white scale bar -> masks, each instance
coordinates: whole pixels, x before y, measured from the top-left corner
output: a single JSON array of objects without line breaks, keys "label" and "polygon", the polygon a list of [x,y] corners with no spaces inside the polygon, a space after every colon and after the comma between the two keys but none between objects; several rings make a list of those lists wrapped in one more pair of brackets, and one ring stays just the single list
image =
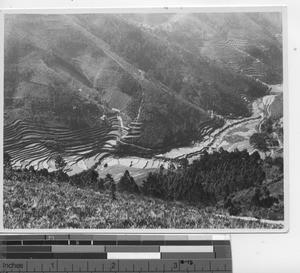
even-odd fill
[{"label": "white scale bar", "polygon": [[211,241],[213,237],[212,235],[203,235],[193,234],[189,234],[188,236],[188,240],[201,240],[199,241],[205,240],[209,240]]},{"label": "white scale bar", "polygon": [[230,235],[225,234],[227,235],[216,234],[212,236],[212,238],[214,241],[223,240],[230,240]]},{"label": "white scale bar", "polygon": [[160,252],[138,252],[140,253],[134,252],[108,252],[107,255],[107,259],[161,259],[161,255]]},{"label": "white scale bar", "polygon": [[194,252],[201,253],[206,252],[210,253],[214,251],[213,248],[213,246],[160,246],[160,252],[163,253],[175,253],[186,252],[184,253],[191,252],[191,253]]}]

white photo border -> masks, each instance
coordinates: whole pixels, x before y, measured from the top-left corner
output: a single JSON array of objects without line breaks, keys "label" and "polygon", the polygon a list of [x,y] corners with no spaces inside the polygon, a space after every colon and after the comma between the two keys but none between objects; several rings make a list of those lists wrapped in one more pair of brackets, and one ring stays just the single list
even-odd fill
[{"label": "white photo border", "polygon": [[[195,5],[195,7],[166,7],[120,8],[69,8],[27,9],[0,9],[0,90],[1,95],[0,108],[1,114],[4,110],[4,81],[3,77],[4,73],[4,16],[7,14],[79,14],[134,13],[199,13],[258,12],[282,12],[283,44],[283,101],[284,139],[284,227],[281,229],[192,229],[4,229],[3,224],[3,168],[0,168],[0,234],[47,234],[52,233],[101,234],[200,234],[234,234],[257,233],[285,233],[289,231],[290,214],[289,213],[290,209],[289,176],[289,144],[288,142],[289,138],[288,99],[289,95],[288,88],[288,58],[287,15],[287,5],[273,6],[269,6],[265,5],[261,6],[206,6],[200,7]],[[4,121],[2,113],[1,118],[0,139],[1,139],[0,152],[1,154],[0,161],[1,166],[3,166],[3,127]]]}]

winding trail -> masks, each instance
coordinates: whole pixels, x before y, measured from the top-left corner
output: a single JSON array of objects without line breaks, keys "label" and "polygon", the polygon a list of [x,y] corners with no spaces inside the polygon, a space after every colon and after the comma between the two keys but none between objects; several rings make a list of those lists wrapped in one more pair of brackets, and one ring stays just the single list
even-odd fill
[{"label": "winding trail", "polygon": [[284,227],[284,221],[280,220],[276,220],[260,219],[252,217],[238,216],[226,215],[220,214],[216,214],[216,216],[228,219],[237,219],[247,221],[253,221],[263,223],[270,224],[274,224],[279,225],[283,227]]}]

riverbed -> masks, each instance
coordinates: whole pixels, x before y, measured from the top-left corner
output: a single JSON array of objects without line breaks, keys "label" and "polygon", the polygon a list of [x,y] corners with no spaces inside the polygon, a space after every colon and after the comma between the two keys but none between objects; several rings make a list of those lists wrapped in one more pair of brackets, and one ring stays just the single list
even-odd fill
[{"label": "riverbed", "polygon": [[[274,101],[276,96],[282,89],[282,85],[269,86],[275,91],[275,89],[278,93],[273,92],[269,95],[263,97],[256,100],[252,103],[252,107],[253,113],[251,117],[240,119],[228,119],[222,127],[217,129],[209,135],[205,136],[201,141],[194,141],[191,145],[173,149],[165,153],[158,154],[152,158],[146,158],[134,156],[124,157],[117,157],[108,155],[107,157],[103,159],[97,168],[98,172],[102,176],[109,172],[113,173],[116,178],[120,176],[126,170],[132,171],[133,176],[139,176],[143,173],[147,173],[160,167],[168,168],[171,160],[176,168],[177,166],[176,159],[187,158],[191,162],[197,158],[205,150],[212,151],[222,148],[228,151],[232,151],[236,149],[241,150],[247,149],[250,154],[254,151],[253,147],[249,143],[250,136],[256,132],[259,132],[262,121],[270,115],[270,106]],[[74,174],[90,168],[98,161],[91,159],[83,160],[73,166],[69,174]],[[123,124],[121,119],[119,119],[120,125],[121,127]],[[264,157],[265,156],[262,152],[260,156]]]}]

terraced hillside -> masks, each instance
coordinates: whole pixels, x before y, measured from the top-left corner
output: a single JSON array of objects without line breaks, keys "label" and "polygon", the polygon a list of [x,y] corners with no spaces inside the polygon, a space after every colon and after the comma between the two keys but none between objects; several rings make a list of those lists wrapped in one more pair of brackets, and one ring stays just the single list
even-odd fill
[{"label": "terraced hillside", "polygon": [[140,15],[123,15],[141,28],[142,28],[161,37],[166,37],[167,40],[173,43],[177,43],[181,48],[190,52],[195,55],[203,55],[230,69],[235,73],[249,79],[260,80],[266,83],[271,84],[282,82],[282,58],[280,53],[282,49],[282,18],[280,13],[273,12],[267,13],[217,13],[203,14],[199,13],[195,14],[170,14],[160,18],[156,14]]},{"label": "terraced hillside", "polygon": [[[88,126],[99,125],[101,116],[109,114],[113,108],[120,109],[124,125],[127,128],[139,114],[143,128],[139,140],[135,140],[136,144],[144,147],[153,148],[163,147],[167,138],[175,138],[179,132],[187,137],[186,126],[195,130],[207,117],[205,110],[187,100],[162,83],[145,79],[138,68],[128,60],[114,52],[113,48],[100,37],[94,35],[88,26],[82,26],[85,18],[73,16],[51,15],[21,16],[9,15],[5,19],[5,123],[8,124],[18,119],[26,118],[34,120],[41,120],[47,124],[53,125],[57,122],[79,129]],[[141,99],[145,106],[140,109]],[[171,111],[174,107],[179,111]]]},{"label": "terraced hillside", "polygon": [[106,125],[86,128],[83,130],[73,130],[63,126],[51,126],[43,124],[38,125],[32,121],[24,120],[18,120],[4,127],[4,150],[10,157],[12,166],[19,168],[28,168],[31,166],[37,169],[56,169],[55,160],[58,155],[62,156],[67,164],[67,169],[71,170],[73,165],[79,163],[83,164],[87,160],[97,163],[114,150],[114,147],[119,136],[118,129],[118,123],[116,117],[110,119]]},{"label": "terraced hillside", "polygon": [[[275,83],[280,79],[281,67],[278,53],[281,49],[280,38],[280,16],[275,14],[242,14],[171,14],[159,15],[98,14],[64,15],[5,15],[5,52],[4,121],[7,128],[19,120],[30,120],[32,128],[65,128],[71,132],[83,132],[105,127],[106,117],[115,116],[119,126],[120,140],[128,146],[130,156],[152,150],[166,153],[170,149],[189,145],[193,142],[201,142],[214,132],[224,126],[224,119],[240,119],[252,117],[251,103],[256,99],[268,94],[268,86],[264,83]],[[72,152],[82,153],[76,143],[74,152],[71,147],[66,150],[73,157]],[[94,144],[87,141],[87,147],[91,148]]]}]

